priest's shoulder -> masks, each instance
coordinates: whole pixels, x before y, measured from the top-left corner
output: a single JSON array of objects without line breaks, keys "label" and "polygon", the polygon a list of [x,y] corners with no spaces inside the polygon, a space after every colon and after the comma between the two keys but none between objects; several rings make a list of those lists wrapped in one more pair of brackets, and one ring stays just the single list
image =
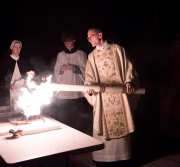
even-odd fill
[{"label": "priest's shoulder", "polygon": [[96,47],[94,50],[89,53],[88,58],[88,59],[92,59],[95,53]]},{"label": "priest's shoulder", "polygon": [[117,44],[110,44],[112,48],[113,47],[116,49],[124,50],[125,49],[121,46]]}]

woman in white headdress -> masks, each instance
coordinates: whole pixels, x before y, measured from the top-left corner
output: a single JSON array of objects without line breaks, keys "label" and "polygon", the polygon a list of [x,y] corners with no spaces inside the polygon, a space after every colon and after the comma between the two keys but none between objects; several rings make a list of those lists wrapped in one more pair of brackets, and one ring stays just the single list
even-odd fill
[{"label": "woman in white headdress", "polygon": [[[6,106],[13,105],[12,102],[13,102],[12,97],[12,90],[18,89],[16,88],[18,87],[14,85],[15,81],[21,79],[25,75],[27,71],[29,71],[28,65],[27,61],[19,56],[20,52],[22,48],[22,44],[20,41],[16,40],[15,40],[10,44],[11,54],[3,57],[0,63],[0,106]],[[10,91],[9,93],[9,89],[10,87]]]}]

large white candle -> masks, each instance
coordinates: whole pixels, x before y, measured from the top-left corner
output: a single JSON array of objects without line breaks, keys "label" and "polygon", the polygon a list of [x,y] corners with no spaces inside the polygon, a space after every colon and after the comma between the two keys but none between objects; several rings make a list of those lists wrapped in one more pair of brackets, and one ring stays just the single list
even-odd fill
[{"label": "large white candle", "polygon": [[[95,93],[96,92],[102,93],[103,92],[114,93],[126,93],[126,89],[123,89],[125,88],[121,86],[107,87],[101,87],[98,85],[80,85],[64,84],[50,84],[50,89],[54,90],[55,91],[77,91],[84,92],[89,89],[93,89]],[[132,93],[135,94],[145,94],[145,89],[143,88],[137,88],[139,89],[134,89],[136,90]]]}]

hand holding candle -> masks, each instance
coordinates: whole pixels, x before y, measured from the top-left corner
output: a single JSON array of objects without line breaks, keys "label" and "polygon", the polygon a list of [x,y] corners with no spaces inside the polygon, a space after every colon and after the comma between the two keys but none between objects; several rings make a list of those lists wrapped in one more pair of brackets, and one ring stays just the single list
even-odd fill
[{"label": "hand holding candle", "polygon": [[127,94],[132,94],[134,92],[134,88],[132,84],[133,83],[126,83],[126,90]]}]

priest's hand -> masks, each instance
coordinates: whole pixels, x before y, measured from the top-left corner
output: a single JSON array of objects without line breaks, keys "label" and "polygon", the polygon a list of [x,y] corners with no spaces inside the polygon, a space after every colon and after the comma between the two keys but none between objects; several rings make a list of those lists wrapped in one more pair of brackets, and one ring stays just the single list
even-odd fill
[{"label": "priest's hand", "polygon": [[67,66],[65,65],[63,65],[61,69],[61,71],[67,71]]},{"label": "priest's hand", "polygon": [[93,89],[89,89],[85,91],[87,92],[86,93],[90,95],[88,96],[92,96],[94,92],[94,90]]},{"label": "priest's hand", "polygon": [[[89,94],[91,97],[93,95],[94,91],[93,89],[88,89],[88,91],[87,89],[85,93]],[[84,84],[87,85],[89,84]]]},{"label": "priest's hand", "polygon": [[10,88],[13,90],[17,89],[17,86],[12,84],[11,83]]},{"label": "priest's hand", "polygon": [[126,90],[127,94],[130,94],[134,92],[134,88],[132,83],[126,83]]}]

